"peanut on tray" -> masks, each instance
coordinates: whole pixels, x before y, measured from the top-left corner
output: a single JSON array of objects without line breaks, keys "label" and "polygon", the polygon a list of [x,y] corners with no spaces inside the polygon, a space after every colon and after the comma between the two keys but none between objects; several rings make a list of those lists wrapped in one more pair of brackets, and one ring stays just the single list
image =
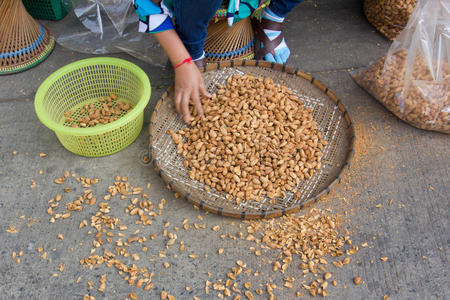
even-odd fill
[{"label": "peanut on tray", "polygon": [[210,98],[202,98],[205,115],[201,118],[197,116],[188,127],[175,133],[172,129],[168,131],[177,146],[177,152],[185,158],[184,165],[188,170],[189,178],[205,183],[209,187],[226,192],[229,200],[235,198],[237,203],[250,200],[260,201],[266,196],[274,202],[273,198],[285,196],[285,192],[292,191],[302,180],[310,178],[321,167],[322,149],[328,143],[322,137],[313,118],[311,109],[305,107],[293,91],[286,87],[275,83],[269,78],[257,78],[250,75],[235,75],[229,77],[225,86],[217,85],[217,92]]}]

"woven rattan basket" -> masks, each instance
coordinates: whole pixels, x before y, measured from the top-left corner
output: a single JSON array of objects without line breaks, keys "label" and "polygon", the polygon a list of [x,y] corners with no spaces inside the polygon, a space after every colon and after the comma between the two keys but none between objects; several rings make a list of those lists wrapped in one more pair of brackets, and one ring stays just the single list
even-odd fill
[{"label": "woven rattan basket", "polygon": [[261,61],[247,60],[231,61],[207,65],[203,70],[204,79],[209,91],[214,92],[217,84],[223,84],[230,75],[237,74],[253,74],[254,76],[271,77],[275,82],[291,88],[303,102],[305,106],[313,109],[313,117],[328,144],[323,150],[322,168],[309,179],[302,182],[295,188],[300,196],[297,200],[291,192],[284,199],[276,199],[275,204],[270,204],[268,200],[243,202],[237,205],[234,199],[226,200],[226,194],[213,189],[206,191],[203,183],[191,180],[186,169],[183,164],[183,158],[177,154],[176,146],[167,132],[169,129],[178,130],[186,127],[181,117],[177,114],[173,104],[173,87],[165,92],[157,104],[151,120],[149,141],[150,149],[154,165],[158,173],[172,190],[193,204],[208,211],[227,216],[246,219],[275,217],[294,212],[309,204],[316,202],[322,196],[329,193],[334,184],[340,182],[342,174],[347,167],[352,156],[355,137],[352,122],[345,108],[339,98],[323,84],[312,77],[297,69],[278,64]]},{"label": "woven rattan basket", "polygon": [[23,5],[21,0],[2,0],[0,3],[0,75],[14,73],[26,70],[40,63],[50,54],[54,47],[55,41],[50,30],[36,22],[28,13]]},{"label": "woven rattan basket", "polygon": [[254,56],[254,35],[251,23],[250,18],[246,18],[236,23],[234,23],[232,27],[228,26],[227,20],[225,19],[212,20],[207,29],[207,35],[204,48],[207,63],[214,62],[235,59],[252,59]]}]

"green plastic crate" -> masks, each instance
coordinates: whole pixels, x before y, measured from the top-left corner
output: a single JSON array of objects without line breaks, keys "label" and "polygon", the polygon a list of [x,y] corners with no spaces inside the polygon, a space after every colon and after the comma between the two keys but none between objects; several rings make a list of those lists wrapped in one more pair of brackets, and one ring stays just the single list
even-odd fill
[{"label": "green plastic crate", "polygon": [[23,0],[23,3],[28,12],[35,18],[40,19],[52,20],[56,21],[62,19],[68,12],[67,6],[68,0],[63,5],[62,0]]}]

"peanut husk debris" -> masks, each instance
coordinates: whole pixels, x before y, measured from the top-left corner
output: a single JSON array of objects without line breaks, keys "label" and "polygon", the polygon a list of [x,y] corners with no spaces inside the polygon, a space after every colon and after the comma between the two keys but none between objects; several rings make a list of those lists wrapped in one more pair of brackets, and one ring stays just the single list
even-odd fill
[{"label": "peanut husk debris", "polygon": [[233,75],[228,78],[225,86],[217,85],[217,92],[213,94],[211,99],[202,98],[205,115],[201,117],[197,116],[186,129],[176,131],[168,131],[177,147],[177,152],[185,158],[184,165],[188,170],[188,174],[191,179],[203,182],[209,187],[226,192],[228,200],[235,199],[236,204],[251,200],[260,201],[267,196],[274,204],[274,198],[285,196],[288,191],[295,192],[295,188],[300,182],[313,176],[321,167],[322,149],[327,144],[313,119],[312,110],[304,105],[291,89],[274,83],[271,78],[258,78],[251,75]]}]

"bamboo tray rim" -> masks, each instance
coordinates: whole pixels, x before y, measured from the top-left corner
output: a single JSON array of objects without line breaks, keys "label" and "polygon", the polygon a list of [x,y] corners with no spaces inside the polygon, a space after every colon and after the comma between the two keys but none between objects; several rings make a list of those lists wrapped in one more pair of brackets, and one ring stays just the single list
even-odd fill
[{"label": "bamboo tray rim", "polygon": [[194,200],[189,193],[185,193],[175,186],[164,170],[160,168],[159,162],[155,159],[156,155],[156,150],[153,146],[153,136],[156,117],[158,111],[165,100],[173,90],[173,86],[164,92],[160,99],[157,103],[151,119],[149,130],[149,154],[151,154],[153,164],[157,173],[171,190],[177,193],[187,201],[204,210],[210,212],[223,216],[244,219],[252,219],[273,218],[296,212],[311,204],[315,203],[324,196],[329,194],[331,190],[336,184],[340,183],[344,174],[350,167],[350,162],[354,154],[354,146],[356,137],[354,127],[347,110],[340,99],[324,84],[313,77],[297,68],[277,63],[258,60],[231,60],[229,61],[221,61],[209,64],[201,68],[201,72],[205,72],[230,67],[232,68],[242,66],[267,68],[287,73],[291,75],[295,75],[308,81],[322,91],[333,101],[335,105],[341,112],[347,125],[347,129],[350,135],[350,139],[346,156],[345,162],[338,174],[330,184],[316,195],[299,204],[293,205],[287,208],[272,210],[269,212],[264,211],[255,213],[243,211],[239,213],[232,209],[225,207],[216,207],[209,204],[202,200],[200,201]]}]

